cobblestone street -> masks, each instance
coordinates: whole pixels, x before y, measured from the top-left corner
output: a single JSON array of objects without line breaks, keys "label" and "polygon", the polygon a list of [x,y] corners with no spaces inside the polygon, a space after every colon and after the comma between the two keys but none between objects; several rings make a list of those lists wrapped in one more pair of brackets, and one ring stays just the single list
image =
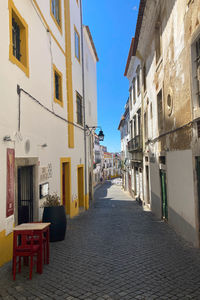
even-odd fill
[{"label": "cobblestone street", "polygon": [[82,299],[114,300],[155,299],[200,299],[200,251],[193,248],[179,237],[164,223],[154,218],[150,212],[144,210],[125,193],[121,189],[121,187],[108,181],[95,192],[96,200],[90,210],[69,221],[65,241],[55,243],[51,243],[50,264],[44,266],[43,275],[37,274],[34,269],[32,281],[28,280],[28,267],[24,267],[21,274],[17,273],[16,281],[12,281],[11,268],[11,263],[4,265],[0,270],[0,298],[5,299],[65,299],[69,300]]}]

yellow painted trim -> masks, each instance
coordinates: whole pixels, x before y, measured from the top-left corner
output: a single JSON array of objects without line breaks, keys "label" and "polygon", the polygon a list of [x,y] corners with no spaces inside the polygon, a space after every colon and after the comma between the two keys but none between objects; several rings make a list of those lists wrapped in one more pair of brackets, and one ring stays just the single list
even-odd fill
[{"label": "yellow painted trim", "polygon": [[[53,65],[53,74],[54,90],[54,102],[58,103],[62,108],[63,106],[63,87],[62,82],[63,78],[62,73],[58,70],[54,64]],[[56,72],[59,77],[59,92],[61,99],[57,99],[56,97],[55,84],[55,74]]]},{"label": "yellow painted trim", "polygon": [[13,247],[13,233],[10,233],[10,234],[6,236],[6,231],[4,230],[0,232],[0,267],[4,264],[11,260],[12,259]]},{"label": "yellow painted trim", "polygon": [[36,0],[33,0],[34,3],[36,8],[37,8],[38,11],[46,27],[56,43],[59,48],[64,55],[65,55],[65,52],[58,41],[53,33],[50,28],[45,18],[42,13],[40,8],[39,5],[38,5]]},{"label": "yellow painted trim", "polygon": [[64,2],[65,20],[65,42],[66,62],[66,76],[67,96],[68,120],[72,123],[68,123],[68,144],[69,148],[74,148],[74,125],[72,124],[74,120],[73,96],[72,72],[71,48],[71,37],[70,16],[70,2],[69,0],[65,0]]},{"label": "yellow painted trim", "polygon": [[67,157],[69,158],[60,158],[60,188],[61,202],[63,198],[62,190],[63,182],[62,171],[62,167],[63,163],[69,163],[69,185],[68,190],[69,188],[68,193],[69,199],[68,203],[67,203],[64,204],[66,205],[65,209],[67,212],[68,215],[67,206],[67,204],[69,205],[69,214],[71,217],[71,198],[72,200],[71,193],[72,189],[71,178],[71,158]]},{"label": "yellow painted trim", "polygon": [[56,25],[61,34],[62,34],[62,9],[61,0],[59,0],[59,12],[60,26],[58,23],[55,17],[52,12],[52,1],[50,0],[50,14]]},{"label": "yellow painted trim", "polygon": [[[9,55],[9,59],[12,63],[17,65],[26,75],[28,78],[29,76],[29,59],[28,40],[28,26],[25,20],[24,20],[15,6],[12,0],[9,0],[8,4],[9,12],[9,30],[10,36]],[[20,28],[21,47],[20,51],[22,56],[21,57],[21,61],[18,60],[13,54],[13,50],[12,31],[12,18],[13,14]]]},{"label": "yellow painted trim", "polygon": [[78,199],[75,199],[71,204],[70,218],[72,218],[78,215],[79,213]]},{"label": "yellow painted trim", "polygon": [[[78,199],[79,207],[84,207],[85,209],[85,203],[84,188],[84,166],[83,164],[79,164],[78,166],[77,164],[77,183]],[[82,169],[81,174],[82,175],[79,182],[79,169]],[[79,197],[79,189],[82,189],[81,194],[79,199]]]},{"label": "yellow painted trim", "polygon": [[[75,25],[74,26],[74,42],[75,56],[79,63],[80,63],[80,36],[77,29]],[[79,59],[76,55],[76,44],[75,33],[77,33],[79,40],[79,47],[78,52],[79,50]]]}]

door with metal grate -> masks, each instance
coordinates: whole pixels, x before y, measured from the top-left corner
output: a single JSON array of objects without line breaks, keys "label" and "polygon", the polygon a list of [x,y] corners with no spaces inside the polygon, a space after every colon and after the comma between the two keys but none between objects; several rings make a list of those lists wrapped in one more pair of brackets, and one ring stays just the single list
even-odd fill
[{"label": "door with metal grate", "polygon": [[33,166],[29,166],[27,167],[19,167],[18,170],[18,224],[32,222],[33,220]]}]

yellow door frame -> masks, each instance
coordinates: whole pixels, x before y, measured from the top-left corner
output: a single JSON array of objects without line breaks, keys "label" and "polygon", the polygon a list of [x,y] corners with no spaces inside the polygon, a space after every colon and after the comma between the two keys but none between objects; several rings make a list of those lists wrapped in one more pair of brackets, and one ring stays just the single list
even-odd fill
[{"label": "yellow door frame", "polygon": [[71,207],[71,158],[60,158],[60,184],[61,182],[60,188],[61,202],[63,205],[63,166],[64,164],[65,180],[65,185],[66,189],[65,196],[65,210],[66,214],[70,215]]},{"label": "yellow door frame", "polygon": [[84,207],[85,209],[85,205],[84,188],[84,165],[82,164],[78,165],[77,166],[77,181],[78,197],[78,201],[79,207]]}]

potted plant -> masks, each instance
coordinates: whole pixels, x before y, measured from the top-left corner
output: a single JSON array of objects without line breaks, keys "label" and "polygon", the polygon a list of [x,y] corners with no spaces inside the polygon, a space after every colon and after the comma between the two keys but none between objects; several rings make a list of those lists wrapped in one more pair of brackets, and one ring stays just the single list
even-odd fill
[{"label": "potted plant", "polygon": [[55,193],[53,195],[49,194],[43,204],[42,207],[44,207],[42,221],[45,222],[49,222],[51,223],[50,228],[50,242],[60,241],[64,240],[67,224],[66,216],[64,206],[60,204],[60,200],[59,196]]}]

